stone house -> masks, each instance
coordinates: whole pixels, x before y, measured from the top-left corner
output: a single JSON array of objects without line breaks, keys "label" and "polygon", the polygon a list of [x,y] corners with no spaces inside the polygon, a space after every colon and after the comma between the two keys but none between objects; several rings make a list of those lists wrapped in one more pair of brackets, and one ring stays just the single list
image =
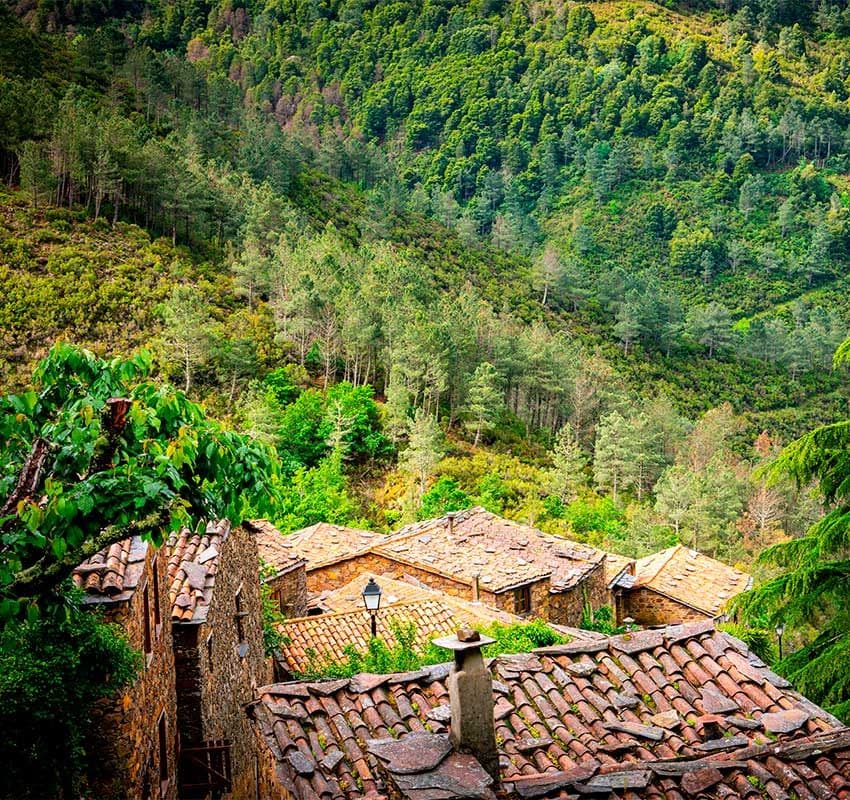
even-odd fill
[{"label": "stone house", "polygon": [[553,800],[582,797],[665,800],[739,798],[845,798],[850,796],[850,731],[835,718],[800,695],[737,640],[705,621],[499,656],[488,663],[481,656],[483,641],[467,630],[438,643],[453,651],[454,661],[403,674],[361,675],[332,681],[280,683],[262,687],[251,711],[260,745],[277,767],[277,788],[265,797],[292,800],[430,800],[441,798],[488,800]]},{"label": "stone house", "polygon": [[256,798],[263,772],[244,707],[253,698],[265,670],[258,570],[259,559],[254,535],[245,527],[232,528],[226,521],[208,525],[204,534],[183,530],[171,535],[166,544],[169,606],[173,633],[173,654],[176,670],[177,726],[180,732],[179,797],[183,800],[195,798],[216,798],[231,794],[235,798]]},{"label": "stone house", "polygon": [[585,603],[596,609],[611,601],[605,569],[606,554],[589,546],[544,533],[535,528],[502,518],[480,507],[451,513],[440,518],[410,525],[374,544],[366,557],[359,559],[369,569],[378,573],[402,565],[406,574],[429,586],[460,598],[480,602],[521,617],[538,617],[559,625],[576,626],[580,624]]},{"label": "stone house", "polygon": [[[309,594],[317,594],[323,591],[336,588],[370,567],[364,560],[372,546],[385,540],[386,536],[374,532],[326,523],[319,523],[282,537],[283,547],[306,562],[306,586]],[[267,547],[268,537],[261,537],[259,541],[262,559],[273,562],[281,557],[275,549]]]},{"label": "stone house", "polygon": [[752,577],[730,566],[691,549],[679,545],[635,561],[633,573],[621,575],[614,585],[614,591],[619,595],[617,604],[619,620],[630,617],[639,625],[649,626],[720,618],[729,600],[752,586]]},{"label": "stone house", "polygon": [[[286,679],[322,664],[344,660],[344,649],[351,644],[360,652],[366,651],[371,637],[370,615],[363,606],[362,591],[370,579],[374,579],[382,589],[381,604],[376,616],[378,636],[391,647],[396,644],[394,624],[413,624],[415,632],[414,646],[420,650],[425,649],[432,639],[450,634],[462,627],[486,627],[496,623],[507,625],[520,622],[520,618],[510,613],[449,595],[397,576],[362,573],[346,585],[321,595],[321,613],[286,620],[281,629],[288,639],[278,658],[278,677]],[[571,641],[600,638],[600,634],[552,625],[557,632],[569,636]]]},{"label": "stone house", "polygon": [[105,699],[94,707],[90,741],[86,750],[93,756],[87,773],[94,796],[104,799],[121,798],[128,800],[172,800],[177,797],[177,755],[178,747],[176,693],[166,555],[137,536],[116,543],[96,554],[76,568],[72,575],[73,583],[85,592],[85,604],[103,609],[106,620],[120,626],[125,632],[131,646],[143,654],[143,668],[133,684],[125,688],[118,697]]},{"label": "stone house", "polygon": [[299,617],[307,615],[308,599],[306,577],[306,559],[298,555],[285,537],[268,520],[256,520],[242,524],[255,536],[262,568],[265,572],[261,574],[261,581],[270,587],[272,597],[275,601],[280,611],[286,618]]}]

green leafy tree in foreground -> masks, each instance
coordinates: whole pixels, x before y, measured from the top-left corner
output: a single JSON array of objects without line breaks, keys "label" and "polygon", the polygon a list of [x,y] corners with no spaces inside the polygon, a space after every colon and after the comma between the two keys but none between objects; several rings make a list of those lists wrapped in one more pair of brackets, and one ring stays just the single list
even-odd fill
[{"label": "green leafy tree in foreground", "polygon": [[81,609],[79,593],[71,593],[64,602],[60,613],[30,621],[13,620],[0,633],[0,727],[6,734],[0,738],[0,769],[3,775],[0,797],[16,799],[58,797],[69,799],[80,796],[80,778],[85,766],[85,740],[91,705],[99,699],[116,691],[132,679],[141,665],[141,657],[113,625],[104,623],[96,611]]},{"label": "green leafy tree in foreground", "polygon": [[143,534],[159,545],[169,529],[224,517],[238,524],[248,512],[261,513],[271,505],[268,487],[274,485],[278,466],[269,449],[206,418],[202,409],[170,386],[159,386],[145,380],[152,360],[143,352],[127,360],[103,360],[84,350],[59,343],[37,367],[30,392],[0,397],[0,623],[26,613],[33,620],[41,607],[50,605],[75,566],[102,548],[132,534]]},{"label": "green leafy tree in foreground", "polygon": [[[817,632],[813,639],[781,661],[778,667],[802,693],[846,720],[850,720],[850,672],[846,669],[850,655],[850,419],[818,428],[790,444],[768,469],[772,476],[791,475],[801,486],[815,480],[830,510],[803,537],[774,545],[763,552],[759,561],[779,569],[781,573],[738,598],[737,606],[746,620],[751,621],[761,614],[769,614],[770,625],[782,622],[794,633],[814,627]],[[850,362],[850,343],[848,339],[836,353],[836,365]]]}]

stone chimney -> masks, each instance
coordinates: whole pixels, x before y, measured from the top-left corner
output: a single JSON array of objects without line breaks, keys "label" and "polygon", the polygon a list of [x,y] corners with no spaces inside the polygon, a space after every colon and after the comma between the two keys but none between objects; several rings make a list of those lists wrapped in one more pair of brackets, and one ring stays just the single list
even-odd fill
[{"label": "stone chimney", "polygon": [[454,664],[448,678],[451,715],[450,739],[457,751],[473,754],[486,772],[498,783],[499,779],[499,757],[495,734],[493,693],[491,677],[485,665],[481,648],[494,640],[470,629],[460,629],[455,636],[433,640],[434,645],[454,651]]},{"label": "stone chimney", "polygon": [[456,512],[447,512],[446,517],[448,524],[449,535],[452,535],[454,532],[455,520]]}]

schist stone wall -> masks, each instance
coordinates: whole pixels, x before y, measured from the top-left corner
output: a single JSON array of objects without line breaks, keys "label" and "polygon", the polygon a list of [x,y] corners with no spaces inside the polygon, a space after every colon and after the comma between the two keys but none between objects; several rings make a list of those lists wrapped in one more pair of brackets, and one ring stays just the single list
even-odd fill
[{"label": "schist stone wall", "polygon": [[398,564],[383,557],[372,553],[364,553],[324,566],[313,568],[308,567],[306,575],[306,583],[308,594],[318,594],[326,590],[336,589],[352,580],[364,572],[373,572],[377,574],[400,569]]},{"label": "schist stone wall", "polygon": [[[143,575],[129,601],[102,603],[107,620],[118,624],[126,634],[132,647],[143,653],[144,665],[135,682],[123,690],[117,698],[101,701],[92,711],[91,738],[86,750],[93,755],[88,771],[93,796],[101,800],[147,800],[152,797],[173,800],[177,797],[176,765],[177,729],[174,661],[171,649],[172,632],[167,587],[165,553],[155,553],[152,547],[142,544],[147,550]],[[147,609],[150,628],[150,654],[145,655],[145,591],[147,587]],[[156,607],[154,587],[158,588],[160,625],[156,625]],[[164,734],[163,747],[160,742],[160,734]],[[154,581],[154,568],[158,576]]]},{"label": "schist stone wall", "polygon": [[525,587],[509,590],[496,594],[485,591],[480,591],[480,600],[485,604],[516,615],[545,619],[549,618],[551,598],[549,590],[549,579],[546,578],[527,585],[530,598],[530,610],[526,612],[523,608],[523,601],[521,594]]},{"label": "schist stone wall", "polygon": [[271,593],[281,612],[288,619],[305,616],[307,613],[308,599],[306,568],[303,563],[290,570],[267,581],[271,589]]},{"label": "schist stone wall", "polygon": [[639,588],[625,592],[622,599],[623,617],[632,617],[637,624],[645,626],[700,621],[712,618],[709,614],[698,611],[663,595],[649,588]]},{"label": "schist stone wall", "polygon": [[[244,708],[255,697],[257,687],[265,678],[257,547],[253,536],[242,528],[235,528],[224,541],[211,602],[205,622],[175,624],[174,648],[177,667],[178,709],[183,748],[227,739],[231,744],[232,798],[256,798],[258,776],[262,771],[257,760],[254,736]],[[191,764],[184,759],[181,775],[181,798],[203,797],[205,793],[186,790],[185,785],[196,781]]]},{"label": "schist stone wall", "polygon": [[549,621],[555,624],[576,627],[580,626],[585,604],[589,603],[593,609],[612,603],[612,599],[605,579],[604,564],[600,564],[591,572],[575,587],[567,591],[549,595]]}]

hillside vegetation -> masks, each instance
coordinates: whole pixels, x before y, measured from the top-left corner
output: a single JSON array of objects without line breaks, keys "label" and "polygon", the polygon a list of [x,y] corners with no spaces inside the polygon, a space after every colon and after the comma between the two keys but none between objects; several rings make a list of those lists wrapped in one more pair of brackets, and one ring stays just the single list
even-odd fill
[{"label": "hillside vegetation", "polygon": [[747,2],[727,4],[457,2],[97,3],[54,1],[0,9],[0,164],[9,188],[0,198],[0,353],[6,385],[21,385],[31,364],[59,336],[107,353],[149,346],[159,372],[235,425],[277,446],[289,479],[277,520],[288,529],[324,518],[383,527],[471,503],[624,552],[641,553],[680,539],[729,558],[748,561],[764,544],[801,533],[818,508],[791,486],[769,486],[750,471],[772,459],[779,442],[846,413],[846,375],[832,370],[832,353],[848,332],[846,271],[850,241],[848,12],[839,4]]}]

